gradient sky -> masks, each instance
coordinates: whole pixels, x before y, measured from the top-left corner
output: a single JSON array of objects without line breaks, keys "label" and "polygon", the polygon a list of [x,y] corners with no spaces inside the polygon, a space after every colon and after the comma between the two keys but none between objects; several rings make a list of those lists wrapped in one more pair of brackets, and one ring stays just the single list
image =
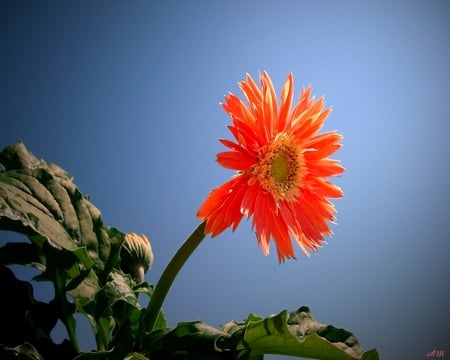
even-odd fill
[{"label": "gradient sky", "polygon": [[[249,222],[244,221],[235,233],[228,231],[213,240],[208,237],[184,267],[163,306],[171,327],[179,321],[201,319],[213,326],[244,318],[251,312],[264,316],[308,304],[316,320],[355,332],[364,349],[377,348],[383,359],[425,359],[428,351],[442,350],[450,357],[449,316],[449,182],[450,6],[446,0],[412,1],[133,1],[82,2],[2,1],[0,5],[0,149],[21,140],[37,156],[56,163],[72,174],[82,193],[90,194],[93,202],[102,212],[105,223],[127,232],[145,233],[151,240],[156,261],[145,279],[154,284],[172,255],[198,223],[195,213],[209,191],[234,175],[216,164],[214,155],[223,149],[217,138],[230,136],[226,126],[230,120],[219,105],[227,91],[240,93],[236,83],[248,73],[255,77],[266,69],[270,74],[278,92],[289,70],[294,73],[297,98],[302,87],[311,84],[316,97],[325,96],[326,105],[333,108],[324,130],[337,129],[344,137],[344,147],[335,155],[348,170],[334,182],[343,188],[346,196],[336,202],[338,222],[327,244],[307,260],[296,247],[298,258],[279,265],[274,246],[266,258],[258,247]],[[79,332],[85,351],[95,346],[89,332]],[[10,238],[10,234],[0,233],[0,245]],[[54,332],[57,339],[66,337],[60,327]]]}]

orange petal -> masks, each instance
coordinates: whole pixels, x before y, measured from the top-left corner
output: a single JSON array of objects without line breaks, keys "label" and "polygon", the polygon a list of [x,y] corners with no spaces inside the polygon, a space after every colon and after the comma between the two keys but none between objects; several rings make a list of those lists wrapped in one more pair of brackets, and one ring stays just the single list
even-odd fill
[{"label": "orange petal", "polygon": [[285,131],[286,126],[289,113],[291,109],[293,98],[293,90],[294,86],[293,81],[293,76],[290,72],[284,84],[281,94],[280,98],[281,102],[280,109],[277,121],[276,131],[281,132]]},{"label": "orange petal", "polygon": [[197,213],[197,217],[207,221],[206,222],[205,232],[209,233],[213,236],[216,236],[230,226],[237,227],[242,218],[242,215],[240,211],[240,204],[244,190],[245,191],[247,180],[245,177],[236,177],[225,183],[221,186],[213,190],[204,201]]},{"label": "orange petal", "polygon": [[287,227],[283,218],[280,213],[276,214],[272,212],[271,232],[276,246],[279,263],[283,262],[287,258],[295,258],[295,254],[290,237],[288,227]]},{"label": "orange petal", "polygon": [[217,154],[217,162],[224,167],[229,169],[238,170],[242,171],[247,170],[254,165],[255,161],[253,157],[248,156],[245,152],[228,151]]},{"label": "orange petal", "polygon": [[254,104],[261,103],[262,97],[262,93],[261,91],[253,79],[248,73],[246,76],[246,80],[239,83],[241,90],[249,103],[250,104]]},{"label": "orange petal", "polygon": [[321,160],[311,161],[307,162],[307,166],[310,173],[315,176],[325,177],[336,176],[344,172],[345,168],[341,166],[339,161],[331,159],[326,158]]},{"label": "orange petal", "polygon": [[324,197],[337,198],[341,198],[343,195],[342,189],[339,187],[329,182],[322,177],[313,176],[309,174],[304,178],[304,182],[307,187],[311,192],[319,194]]},{"label": "orange petal", "polygon": [[305,158],[309,160],[316,160],[327,157],[335,152],[342,146],[339,142],[342,138],[342,136],[334,131],[328,132],[316,135],[309,140],[303,143],[303,145],[306,149],[311,150],[304,153]]}]

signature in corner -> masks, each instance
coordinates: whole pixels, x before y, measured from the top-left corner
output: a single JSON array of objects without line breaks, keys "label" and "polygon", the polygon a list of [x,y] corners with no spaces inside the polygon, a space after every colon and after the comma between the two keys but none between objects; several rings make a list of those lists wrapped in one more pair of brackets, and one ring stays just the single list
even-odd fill
[{"label": "signature in corner", "polygon": [[426,355],[427,358],[444,358],[445,354],[445,351],[443,350],[438,350],[434,349],[434,350],[428,352]]}]

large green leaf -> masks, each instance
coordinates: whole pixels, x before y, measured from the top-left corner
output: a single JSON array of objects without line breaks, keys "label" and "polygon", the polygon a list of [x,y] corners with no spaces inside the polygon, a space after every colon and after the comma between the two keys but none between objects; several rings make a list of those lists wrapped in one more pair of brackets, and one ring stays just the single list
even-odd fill
[{"label": "large green leaf", "polygon": [[[351,333],[343,329],[339,329],[331,325],[324,325],[317,322],[313,319],[307,307],[301,307],[297,312],[291,312],[283,311],[277,315],[262,319],[258,319],[253,314],[244,323],[231,322],[221,329],[231,334],[233,340],[240,339],[235,348],[240,351],[238,359],[258,359],[260,354],[274,354],[287,355],[307,358],[329,360],[374,359],[378,359],[377,353],[372,351],[366,353],[362,350],[356,337]],[[226,345],[227,341],[223,341],[222,346]]]},{"label": "large green leaf", "polygon": [[208,359],[212,360],[227,359],[236,359],[237,352],[233,352],[233,348],[225,351],[216,347],[216,342],[223,337],[229,338],[230,335],[220,330],[214,328],[200,321],[179,323],[175,329],[158,329],[153,331],[144,338],[140,352],[153,360],[174,359],[188,359],[199,360]]},{"label": "large green leaf", "polygon": [[[106,280],[107,275],[114,267],[119,268],[119,251],[125,235],[116,229],[104,226],[100,212],[90,201],[88,197],[82,195],[74,183],[72,177],[61,168],[56,165],[37,158],[27,150],[23,143],[19,143],[6,148],[0,154],[0,162],[4,168],[0,173],[0,229],[14,231],[27,235],[39,249],[45,240],[53,247],[73,252],[79,258],[81,264],[89,269],[91,260],[100,279]],[[16,257],[20,260],[19,249],[17,249]],[[13,255],[9,248],[9,258]],[[36,261],[36,255],[31,260]],[[32,252],[38,254],[38,250]]]},{"label": "large green leaf", "polygon": [[316,359],[331,360],[350,360],[355,359],[378,360],[378,353],[374,350],[364,352],[359,345],[357,338],[351,333],[343,329],[338,329],[333,326],[320,324],[313,319],[307,307],[301,307],[297,312],[291,312],[283,311],[277,315],[262,318],[252,314],[243,322],[237,322],[233,321],[225,325],[219,330],[199,321],[179,323],[175,329],[158,329],[149,334],[144,342],[142,352],[152,359],[165,359],[169,358],[178,359],[232,359],[241,360],[245,359],[258,360],[263,359],[264,354],[277,354]]}]

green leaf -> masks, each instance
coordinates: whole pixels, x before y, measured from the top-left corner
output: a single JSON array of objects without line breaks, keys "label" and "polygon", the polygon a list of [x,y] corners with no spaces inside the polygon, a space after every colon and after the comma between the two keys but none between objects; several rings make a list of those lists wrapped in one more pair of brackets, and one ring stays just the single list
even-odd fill
[{"label": "green leaf", "polygon": [[37,158],[27,150],[23,143],[20,142],[7,148],[0,152],[0,161],[5,170],[0,172],[0,229],[18,232],[27,235],[37,248],[30,259],[20,258],[16,254],[12,254],[22,263],[28,261],[33,265],[37,257],[46,257],[45,253],[38,254],[44,242],[48,242],[53,248],[73,252],[82,268],[78,269],[66,267],[70,278],[76,277],[83,271],[94,267],[101,282],[105,281],[108,274],[113,268],[120,268],[120,248],[124,240],[124,234],[116,229],[105,227],[102,221],[100,211],[92,204],[87,196],[83,196],[74,183],[72,177],[61,168],[56,165]]},{"label": "green leaf", "polygon": [[109,275],[109,279],[108,281],[98,294],[98,309],[100,313],[104,312],[109,308],[113,306],[116,302],[120,300],[135,306],[138,304],[136,294],[133,290],[134,281],[130,278],[132,277],[119,271],[114,271]]},{"label": "green leaf", "polygon": [[158,329],[147,335],[143,342],[142,352],[153,360],[172,358],[177,359],[214,359],[259,360],[263,359],[265,354],[276,354],[308,358],[328,360],[348,360],[355,359],[378,360],[378,353],[374,350],[364,352],[353,334],[343,329],[339,329],[329,325],[320,324],[313,319],[307,307],[301,307],[297,312],[291,312],[283,311],[277,315],[264,318],[252,314],[245,320],[241,322],[233,321],[225,325],[220,329],[213,328],[200,321],[179,323],[175,329]]},{"label": "green leaf", "polygon": [[[240,340],[234,349],[241,351],[237,359],[252,359],[256,356],[266,354],[276,354],[327,360],[341,360],[360,359],[364,354],[356,337],[351,333],[343,329],[338,329],[333,326],[320,324],[313,319],[307,307],[301,307],[298,311],[290,313],[283,311],[277,315],[254,321],[248,319],[240,325],[246,330],[242,334],[239,330],[239,324],[234,323],[224,326],[223,330],[233,329],[232,338],[237,334]],[[377,352],[370,352],[373,359],[378,359]],[[224,341],[223,346],[228,341]]]},{"label": "green leaf", "polygon": [[142,312],[140,311],[139,306],[134,306],[119,300],[114,306],[115,318],[117,322],[112,334],[111,347],[114,348],[114,356],[111,357],[112,360],[121,360],[134,349],[140,325]]},{"label": "green leaf", "polygon": [[34,347],[26,342],[14,347],[4,347],[0,344],[0,359],[6,359],[37,360],[45,360]]},{"label": "green leaf", "polygon": [[40,257],[39,250],[34,244],[26,243],[7,243],[2,247],[0,249],[0,264],[7,265],[15,264],[26,265],[30,264],[42,268]]},{"label": "green leaf", "polygon": [[[150,299],[153,294],[154,289],[153,285],[149,284],[148,282],[144,281],[134,286],[133,290],[139,294],[140,293],[147,295]],[[162,311],[160,311],[157,316],[157,317],[155,321],[155,328],[163,328],[167,327],[167,321]],[[149,308],[146,308],[142,310],[146,312]]]},{"label": "green leaf", "polygon": [[134,352],[129,354],[123,359],[126,360],[149,360],[148,358],[141,354]]},{"label": "green leaf", "polygon": [[[131,276],[115,269],[109,276],[106,284],[97,294],[94,300],[95,318],[90,318],[91,324],[93,319],[94,321],[97,336],[103,337],[102,341],[109,348],[113,350],[108,359],[117,360],[121,360],[135,348],[135,345],[139,338],[140,331],[142,324],[142,314],[146,310],[142,309],[138,301],[138,295],[143,292],[147,292],[151,291],[147,283],[141,283],[136,286],[134,281]],[[113,324],[112,332],[109,330]],[[86,309],[85,305],[82,310]]]},{"label": "green leaf", "polygon": [[204,359],[237,359],[237,357],[231,357],[232,351],[223,351],[216,347],[216,342],[223,337],[230,337],[227,333],[212,327],[200,321],[179,323],[175,329],[157,329],[148,334],[144,340],[140,352],[144,354],[153,360],[166,359],[193,359],[197,360]]},{"label": "green leaf", "polygon": [[[74,301],[78,311],[79,311],[86,305],[93,301],[100,289],[100,285],[96,274],[93,270],[89,270],[88,275],[82,277],[82,281],[78,283],[78,284],[74,281],[69,284],[67,293],[72,297]],[[73,289],[69,289],[75,285],[77,285]]]},{"label": "green leaf", "polygon": [[[52,355],[58,358],[72,358],[75,352],[72,344],[67,342],[56,345],[51,339],[50,334],[56,323],[58,318],[57,310],[53,301],[46,303],[38,301],[33,297],[33,288],[30,283],[24,281],[18,280],[10,269],[4,266],[0,266],[0,343],[10,349],[3,348],[9,353],[4,357],[20,353],[21,358],[28,358],[27,355],[35,355],[33,349],[44,358],[48,358]],[[3,359],[2,352],[0,349],[0,358]]]},{"label": "green leaf", "polygon": [[98,360],[109,359],[112,353],[112,349],[108,351],[104,351],[86,352],[80,353],[80,354],[73,358],[73,360]]},{"label": "green leaf", "polygon": [[32,306],[36,301],[33,296],[33,290],[31,284],[24,281],[18,280],[10,269],[4,266],[0,265],[0,316],[1,320],[0,325],[0,344],[12,345],[25,341],[24,335],[25,329],[30,325],[27,316]]},{"label": "green leaf", "polygon": [[46,206],[50,204],[40,202],[43,198],[40,199],[36,196],[42,188],[45,189],[43,185],[37,186],[38,183],[35,177],[42,175],[42,171],[36,170],[28,170],[16,171],[0,172],[0,229],[15,231],[27,235],[36,233],[45,236],[53,246],[70,250],[74,250],[77,246],[63,226],[54,216]]}]

